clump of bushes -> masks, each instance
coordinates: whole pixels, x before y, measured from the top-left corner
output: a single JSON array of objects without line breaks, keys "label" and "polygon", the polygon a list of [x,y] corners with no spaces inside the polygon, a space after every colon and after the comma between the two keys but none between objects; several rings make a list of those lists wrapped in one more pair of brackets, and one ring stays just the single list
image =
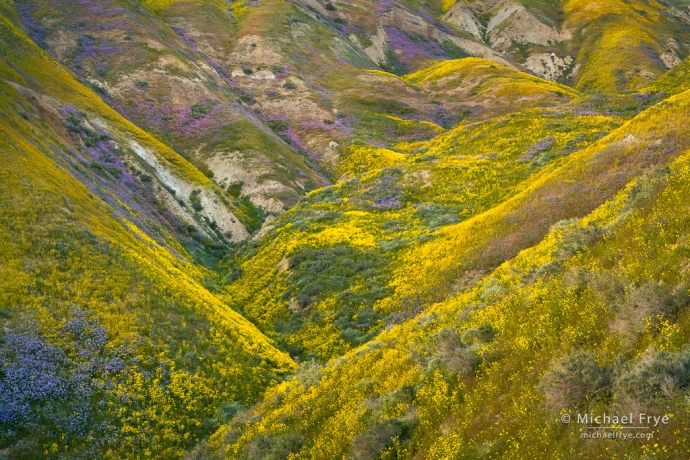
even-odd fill
[{"label": "clump of bushes", "polygon": [[304,444],[304,439],[297,431],[289,431],[284,433],[275,435],[257,436],[247,445],[238,458],[240,460],[282,460],[287,458],[292,454],[298,452]]},{"label": "clump of bushes", "polygon": [[663,398],[673,397],[680,390],[690,388],[690,348],[686,348],[675,353],[664,350],[651,349],[647,351],[637,363],[624,365],[618,373],[614,387],[617,398],[624,402],[631,402],[641,405],[652,405],[658,402]]},{"label": "clump of bushes", "polygon": [[197,212],[201,212],[203,209],[203,205],[201,204],[200,195],[200,190],[194,190],[190,195],[190,202],[193,209]]},{"label": "clump of bushes", "polygon": [[284,89],[292,91],[297,89],[297,85],[295,83],[288,79],[289,80],[286,80],[282,86]]},{"label": "clump of bushes", "polygon": [[206,115],[210,113],[211,109],[209,106],[202,104],[193,104],[190,109],[190,118],[198,120],[202,118]]},{"label": "clump of bushes", "polygon": [[690,388],[690,347],[686,346],[683,350],[673,352],[652,348],[646,351],[640,359],[626,362],[616,361],[612,364],[599,364],[593,352],[577,350],[557,361],[553,366],[542,378],[540,388],[544,395],[546,408],[550,411],[557,413],[564,409],[584,409],[593,404],[609,403],[615,400],[618,405],[626,405],[640,408],[663,404],[664,400],[677,396],[678,392]]},{"label": "clump of bushes", "polygon": [[417,208],[415,215],[425,222],[427,227],[434,229],[459,222],[460,220],[459,216],[446,208],[445,206],[428,203],[423,203],[416,206]]},{"label": "clump of bushes", "polygon": [[120,178],[122,174],[122,170],[119,168],[103,164],[97,161],[92,161],[90,165],[93,170],[102,175],[111,176],[116,179]]},{"label": "clump of bushes", "polygon": [[376,251],[364,251],[342,244],[337,246],[325,248],[306,248],[295,254],[289,260],[290,273],[286,281],[289,286],[282,298],[291,304],[291,316],[282,324],[277,324],[276,328],[285,334],[298,329],[307,316],[316,322],[323,313],[312,308],[321,300],[334,295],[337,300],[337,310],[333,312],[334,324],[340,329],[343,340],[355,346],[373,338],[380,325],[380,314],[372,309],[375,302],[390,293],[386,283],[385,267],[388,261]]},{"label": "clump of bushes", "polygon": [[352,447],[347,457],[348,460],[368,460],[376,458],[388,447],[393,444],[395,438],[405,440],[410,437],[412,430],[416,424],[416,419],[402,418],[393,418],[374,423],[367,429],[354,437],[352,443]]},{"label": "clump of bushes", "polygon": [[[476,329],[471,332],[466,331],[462,334],[452,328],[445,328],[436,334],[435,339],[435,349],[432,360],[442,363],[451,372],[463,376],[472,376],[482,361],[477,349],[480,344],[493,338],[493,329],[488,325],[483,327],[482,332]],[[467,341],[462,340],[464,335]]]},{"label": "clump of bushes", "polygon": [[288,130],[289,126],[288,122],[284,121],[285,120],[273,119],[275,120],[271,120],[267,121],[267,126],[273,131],[277,133],[282,133]]},{"label": "clump of bushes", "polygon": [[[418,424],[418,419],[413,405],[416,394],[416,387],[405,385],[398,390],[388,393],[382,396],[376,395],[364,403],[369,410],[367,416],[369,422],[368,427],[353,438],[351,449],[346,458],[350,460],[365,460],[377,458],[389,447],[395,442],[407,447],[412,447],[412,435],[415,428]],[[390,412],[399,410],[400,406],[408,407],[404,415],[396,417],[387,416]]]},{"label": "clump of bushes", "polygon": [[249,105],[253,105],[257,103],[255,96],[255,94],[250,91],[246,90],[242,88],[238,88],[235,90],[238,97],[244,102]]},{"label": "clump of bushes", "polygon": [[545,404],[548,410],[557,413],[564,409],[585,408],[589,402],[608,396],[611,385],[613,373],[611,367],[606,365],[600,366],[592,352],[577,350],[557,361],[554,365],[542,378],[541,387],[545,397]]},{"label": "clump of bushes", "polygon": [[528,152],[521,156],[518,160],[519,163],[523,163],[528,162],[532,160],[538,155],[542,152],[549,150],[556,142],[556,137],[548,137],[538,140],[528,151]]}]

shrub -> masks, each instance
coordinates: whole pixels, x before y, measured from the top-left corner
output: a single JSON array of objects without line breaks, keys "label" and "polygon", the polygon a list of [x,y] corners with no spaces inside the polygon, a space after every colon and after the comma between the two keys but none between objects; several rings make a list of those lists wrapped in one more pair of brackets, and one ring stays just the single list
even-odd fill
[{"label": "shrub", "polygon": [[200,197],[200,190],[194,190],[190,195],[190,202],[193,209],[197,212],[199,212],[203,210],[203,205],[201,204]]},{"label": "shrub", "polygon": [[542,378],[541,387],[545,397],[545,404],[548,410],[555,412],[568,408],[581,408],[586,406],[590,401],[607,396],[607,392],[610,388],[612,377],[612,369],[608,366],[599,366],[593,353],[582,350],[578,350],[557,361],[554,365]]},{"label": "shrub", "polygon": [[238,402],[232,401],[234,402],[227,403],[218,407],[216,411],[216,420],[218,424],[226,424],[235,417],[237,413],[245,408]]},{"label": "shrub", "polygon": [[139,80],[135,82],[135,86],[140,89],[147,89],[149,86],[148,82],[141,80]]},{"label": "shrub", "polygon": [[320,380],[323,375],[323,366],[314,360],[309,360],[301,363],[297,371],[296,376],[300,384],[306,388],[314,385]]},{"label": "shrub", "polygon": [[521,156],[518,160],[519,163],[523,163],[528,162],[535,158],[540,153],[550,149],[556,142],[556,137],[548,137],[538,140],[528,151],[528,152]]},{"label": "shrub", "polygon": [[463,341],[460,334],[454,329],[450,328],[443,328],[436,336],[436,350],[433,357],[447,366],[448,370],[462,376],[468,376],[473,374],[481,362],[481,359],[473,348],[467,346]]},{"label": "shrub", "polygon": [[289,128],[289,124],[285,121],[276,119],[274,120],[269,120],[267,123],[268,127],[273,131],[277,133],[282,133],[288,130]]},{"label": "shrub", "polygon": [[298,452],[304,443],[302,436],[294,430],[277,435],[257,436],[248,444],[239,456],[239,460],[282,460],[288,458],[290,454]]},{"label": "shrub", "polygon": [[603,234],[603,230],[596,225],[590,224],[585,227],[575,224],[566,227],[560,240],[557,244],[556,255],[557,259],[566,259],[576,254],[593,245]]},{"label": "shrub", "polygon": [[239,181],[228,184],[226,190],[228,195],[234,198],[239,198],[240,194],[241,196],[242,186],[245,184],[241,181]]},{"label": "shrub", "polygon": [[290,80],[286,80],[282,86],[284,89],[291,90],[295,90],[297,89],[297,85],[293,82]]},{"label": "shrub", "polygon": [[353,438],[351,450],[347,457],[348,460],[367,460],[376,458],[388,447],[392,444],[395,438],[408,438],[416,421],[417,420],[401,418],[399,419],[389,419],[375,423],[364,431],[358,434]]},{"label": "shrub", "polygon": [[255,94],[250,91],[241,88],[237,88],[236,91],[237,96],[244,102],[249,105],[253,105],[256,104]]},{"label": "shrub", "polygon": [[192,162],[198,170],[202,172],[207,178],[212,179],[214,178],[214,172],[209,168],[208,164],[203,161],[199,160],[194,160],[196,161],[192,161]]},{"label": "shrub", "polygon": [[461,335],[461,339],[464,344],[473,344],[479,342],[485,343],[492,341],[496,334],[496,330],[489,324],[483,324],[477,328],[473,328],[463,331]]},{"label": "shrub", "polygon": [[122,170],[119,168],[106,165],[96,161],[92,161],[90,165],[92,169],[101,175],[110,175],[116,179],[120,178],[122,174]]},{"label": "shrub", "polygon": [[687,305],[688,301],[688,294],[684,289],[673,293],[669,287],[652,281],[648,281],[639,287],[629,292],[625,300],[624,311],[634,318],[641,318],[649,316],[664,315],[670,315],[675,313],[683,306]]},{"label": "shrub", "polygon": [[619,400],[631,400],[639,404],[647,405],[655,403],[661,398],[673,396],[676,391],[688,388],[690,384],[690,349],[686,348],[682,351],[674,353],[668,351],[652,349],[647,351],[639,361],[633,365],[627,364],[619,374],[615,384],[615,394]]},{"label": "shrub", "polygon": [[206,114],[210,113],[211,109],[211,108],[203,104],[193,104],[190,109],[191,111],[189,116],[193,119],[199,119],[203,118]]}]

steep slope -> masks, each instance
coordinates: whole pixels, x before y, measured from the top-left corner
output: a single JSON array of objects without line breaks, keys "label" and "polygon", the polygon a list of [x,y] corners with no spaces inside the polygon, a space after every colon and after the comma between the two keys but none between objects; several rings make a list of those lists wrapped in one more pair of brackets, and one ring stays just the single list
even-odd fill
[{"label": "steep slope", "polygon": [[305,151],[330,172],[334,172],[340,157],[352,140],[364,138],[388,146],[409,137],[410,125],[417,129],[414,136],[424,140],[436,134],[419,120],[450,127],[458,119],[444,112],[441,105],[409,87],[399,94],[400,85],[384,84],[371,76],[363,74],[362,69],[376,69],[378,64],[362,50],[357,38],[354,43],[348,37],[358,36],[346,30],[351,26],[364,39],[367,19],[362,16],[362,6],[344,3],[331,12],[316,2],[307,3],[271,1],[234,7],[237,11],[230,17],[219,12],[215,4],[179,1],[156,10],[156,14],[178,30],[182,30],[198,49],[223,68],[254,111],[261,113],[272,128],[295,148]]},{"label": "steep slope", "polygon": [[456,4],[442,17],[445,22],[468,32],[539,76],[555,81],[572,83],[580,90],[596,90],[612,93],[622,89],[636,90],[678,64],[688,53],[690,15],[685,2],[663,1],[620,1],[600,2],[593,0],[573,0],[565,2],[508,0],[473,0]]},{"label": "steep slope", "polygon": [[[0,364],[0,458],[350,458],[687,458],[690,387],[688,249],[689,94],[687,78],[690,7],[681,0],[463,0],[140,0],[0,0],[0,278]],[[562,414],[631,412],[672,415],[671,425],[653,430],[655,438],[612,445],[583,439],[576,426],[557,422]]]},{"label": "steep slope", "polygon": [[[229,290],[237,308],[296,356],[328,359],[370,339],[386,326],[416,315],[427,306],[466,286],[518,252],[537,243],[557,220],[584,216],[644,170],[670,162],[689,142],[683,128],[687,115],[687,101],[674,99],[643,112],[602,140],[623,121],[600,116],[582,115],[580,101],[557,109],[528,111],[457,127],[426,143],[402,143],[394,150],[354,145],[341,164],[342,182],[307,197],[300,206],[267,227],[268,235],[257,248],[232,263],[228,272]],[[501,85],[532,85],[546,94],[563,91],[577,98],[572,90],[506,69],[493,69],[484,61],[469,59],[440,64],[405,78],[421,86],[448,73],[450,88],[470,70],[494,79],[487,91],[502,91]],[[562,175],[546,175],[560,166]]]},{"label": "steep slope", "polygon": [[405,77],[406,80],[420,86],[436,99],[442,98],[444,102],[444,109],[450,112],[464,112],[473,119],[481,119],[534,107],[556,106],[578,97],[579,93],[566,86],[555,84],[483,59],[469,58],[461,60],[444,61]]},{"label": "steep slope", "polygon": [[[475,286],[427,309],[423,314],[386,331],[375,340],[320,368],[305,366],[295,379],[278,386],[261,406],[222,429],[196,452],[209,458],[259,458],[276,454],[296,458],[525,458],[582,455],[592,458],[625,458],[648,454],[662,458],[684,458],[689,450],[688,440],[679,433],[688,422],[685,406],[688,318],[687,245],[689,224],[686,215],[676,211],[688,207],[690,154],[685,153],[667,168],[655,161],[655,167],[581,220],[560,221],[538,245],[498,268]],[[559,414],[577,412],[625,412],[629,410],[673,414],[671,427],[654,430],[654,440],[623,443],[582,439],[578,425],[560,423]],[[690,95],[686,92],[646,115],[645,123],[686,113]],[[578,155],[593,158],[619,136],[613,135]],[[619,128],[627,136],[644,126],[641,119]],[[567,182],[564,169],[551,175]],[[409,272],[420,273],[419,268],[408,267]],[[569,391],[574,385],[582,391]]]},{"label": "steep slope", "polygon": [[686,59],[686,60],[645,87],[641,90],[647,93],[656,94],[661,93],[669,96],[681,93],[690,88],[690,59]]},{"label": "steep slope", "polygon": [[[256,213],[251,204],[275,215],[294,205],[305,192],[322,184],[323,178],[267,126],[263,117],[243,105],[243,100],[251,101],[250,93],[239,91],[223,67],[199,51],[182,27],[171,27],[146,10],[130,2],[98,0],[89,3],[54,2],[48,7],[41,1],[22,1],[17,5],[25,22],[37,41],[58,60],[70,68],[120,113],[170,146],[223,187],[232,187],[234,201],[247,213]],[[260,227],[262,222],[249,219],[245,222],[251,227]],[[207,6],[202,13],[217,12],[217,8]]]},{"label": "steep slope", "polygon": [[579,50],[576,60],[575,81],[579,89],[594,89],[611,92],[622,89],[635,90],[664,73],[668,69],[680,62],[679,58],[687,55],[685,44],[690,42],[687,17],[672,15],[673,8],[658,2],[633,2],[613,1],[605,4],[591,1],[573,0],[564,4],[565,27],[579,32]]},{"label": "steep slope", "polygon": [[[354,149],[343,164],[347,166],[345,178],[339,184],[309,196],[294,210],[272,223],[267,238],[229,271],[229,280],[236,279],[228,288],[238,309],[296,355],[314,355],[325,360],[369,339],[385,326],[415,315],[428,301],[440,299],[452,291],[452,279],[462,278],[458,264],[479,262],[477,267],[463,267],[469,278],[513,256],[516,252],[536,242],[547,228],[533,232],[483,221],[520,215],[512,208],[479,218],[485,212],[527,189],[546,173],[618,126],[617,120],[599,116],[577,116],[568,109],[524,112],[456,128],[428,142],[398,146],[406,153],[361,146]],[[420,267],[420,271],[404,269],[426,261],[432,265],[444,257],[429,257],[427,252],[443,246],[454,224],[460,225],[456,249],[447,253],[452,266]],[[535,219],[556,212],[549,207],[539,210],[540,199],[524,198],[524,211]],[[435,288],[428,292],[416,277],[435,272],[428,280]],[[574,191],[560,190],[559,195],[581,201],[580,206],[588,206]],[[646,163],[627,165],[615,174],[629,174]],[[517,240],[499,250],[499,240],[490,240],[490,236]],[[476,229],[496,226],[497,234]],[[605,165],[600,180],[613,173]],[[576,206],[564,212],[577,212]]]},{"label": "steep slope", "polygon": [[[263,391],[295,364],[245,319],[228,307],[222,295],[211,293],[213,273],[191,262],[192,256],[179,241],[174,219],[188,219],[192,232],[245,231],[222,202],[213,184],[181,157],[122,118],[33,43],[11,21],[13,10],[3,1],[0,22],[2,45],[0,64],[1,131],[0,230],[0,344],[0,444],[3,456],[14,458],[178,458],[222,421],[221,406],[231,403],[248,405],[259,399]],[[196,203],[204,208],[195,214],[188,210]]]}]

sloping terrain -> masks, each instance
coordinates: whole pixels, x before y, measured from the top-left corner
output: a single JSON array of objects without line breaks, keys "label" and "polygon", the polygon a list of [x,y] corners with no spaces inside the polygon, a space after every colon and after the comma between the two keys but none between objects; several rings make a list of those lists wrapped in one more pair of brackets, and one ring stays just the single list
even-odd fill
[{"label": "sloping terrain", "polygon": [[[294,379],[276,388],[250,419],[242,417],[220,431],[198,451],[212,458],[217,451],[222,458],[266,458],[272,455],[296,458],[535,458],[548,453],[549,458],[571,458],[576,452],[589,458],[627,458],[633,451],[663,458],[685,458],[689,447],[682,428],[688,425],[681,380],[687,374],[687,251],[688,223],[685,215],[674,210],[687,208],[688,155],[636,182],[582,220],[566,220],[553,227],[546,240],[495,270],[473,288],[436,305],[417,318],[384,332],[374,341],[321,368],[306,368]],[[580,438],[579,430],[560,423],[558,416],[561,410],[621,411],[637,410],[641,407],[673,415],[673,428],[655,430],[653,444],[589,442]],[[614,380],[600,379],[614,369]],[[664,387],[663,378],[675,379]]]},{"label": "sloping terrain", "polygon": [[[689,84],[690,8],[686,1],[504,0],[256,0],[0,0],[0,459],[49,458],[272,459],[687,458],[690,390],[688,246]],[[669,414],[671,424],[654,428],[654,438],[621,443],[581,438],[580,425],[559,423],[561,415],[587,412]]]},{"label": "sloping terrain", "polygon": [[[0,64],[2,107],[1,249],[2,379],[0,383],[0,422],[3,445],[12,444],[12,457],[130,458],[156,454],[162,457],[177,457],[213,429],[216,408],[231,400],[246,404],[256,400],[267,386],[294,365],[287,355],[275,348],[253,325],[229,308],[221,296],[211,293],[213,274],[191,263],[192,256],[175,237],[188,218],[189,233],[243,228],[216,196],[212,183],[179,156],[121,118],[34,45],[4,15],[2,19],[3,55]],[[188,211],[183,187],[197,190],[196,198],[210,210],[193,216]],[[197,226],[206,216],[216,219],[214,226]],[[165,161],[165,173],[155,169]]]}]

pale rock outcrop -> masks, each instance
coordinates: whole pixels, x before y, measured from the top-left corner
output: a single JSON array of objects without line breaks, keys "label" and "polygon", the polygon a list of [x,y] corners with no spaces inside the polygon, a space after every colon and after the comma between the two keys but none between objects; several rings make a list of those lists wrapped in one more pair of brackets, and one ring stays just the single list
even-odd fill
[{"label": "pale rock outcrop", "polygon": [[194,190],[199,190],[199,198],[203,209],[200,213],[210,220],[215,221],[224,234],[230,232],[232,241],[241,241],[246,239],[249,235],[246,229],[235,215],[221,203],[211,190],[192,183],[176,174],[168,168],[159,160],[158,156],[132,139],[127,139],[129,146],[141,160],[154,170],[157,177],[166,187],[175,191],[176,196],[189,197]]},{"label": "pale rock outcrop", "polygon": [[269,178],[272,173],[270,166],[270,160],[257,152],[245,153],[235,151],[233,152],[219,152],[207,161],[208,166],[212,170],[217,181],[228,184],[237,183],[242,183],[241,194],[249,196],[250,201],[256,206],[272,213],[278,214],[283,212],[283,202],[273,196],[291,191],[298,195],[297,191],[273,179]]},{"label": "pale rock outcrop", "polygon": [[446,22],[466,31],[478,39],[483,40],[485,28],[472,11],[467,4],[462,3],[458,3],[445,13],[441,19]]},{"label": "pale rock outcrop", "polygon": [[372,45],[362,50],[372,61],[380,65],[388,63],[386,53],[388,50],[388,38],[383,27],[379,26],[376,34],[370,37]]},{"label": "pale rock outcrop", "polygon": [[520,4],[506,1],[488,23],[487,28],[488,39],[491,45],[498,49],[506,49],[513,43],[542,45],[547,46],[571,39],[573,34],[567,30],[560,32],[540,21]]},{"label": "pale rock outcrop", "polygon": [[660,58],[664,64],[669,70],[679,65],[682,61],[677,54],[680,50],[680,45],[678,41],[673,38],[669,38],[666,45],[667,51],[661,54]]},{"label": "pale rock outcrop", "polygon": [[682,61],[674,52],[669,50],[661,54],[660,58],[664,64],[669,70],[679,65]]},{"label": "pale rock outcrop", "polygon": [[541,53],[530,55],[523,65],[528,69],[538,76],[555,82],[565,76],[568,69],[573,62],[573,58],[569,56],[566,56],[562,58],[554,53]]},{"label": "pale rock outcrop", "polygon": [[488,59],[503,65],[514,68],[512,64],[501,55],[484,44],[473,40],[457,37],[441,30],[427,21],[401,8],[393,8],[382,15],[380,25],[383,27],[393,26],[412,33],[435,40],[439,43],[451,42],[472,56]]},{"label": "pale rock outcrop", "polygon": [[275,76],[271,71],[265,70],[261,70],[256,72],[251,75],[251,78],[257,80],[275,80]]}]

